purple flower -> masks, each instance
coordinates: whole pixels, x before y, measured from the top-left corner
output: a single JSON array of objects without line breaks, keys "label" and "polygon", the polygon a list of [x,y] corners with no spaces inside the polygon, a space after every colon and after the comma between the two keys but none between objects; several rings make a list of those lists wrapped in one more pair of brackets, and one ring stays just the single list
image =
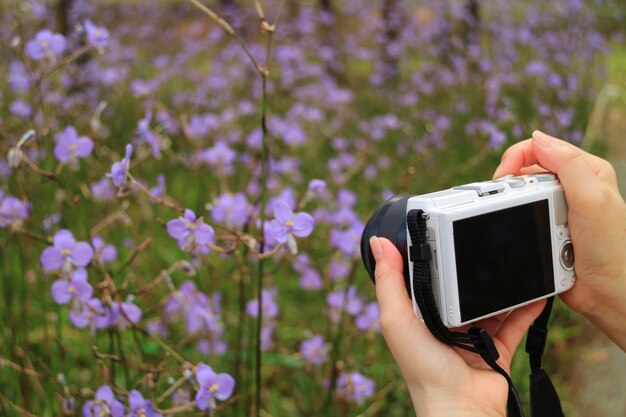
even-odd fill
[{"label": "purple flower", "polygon": [[10,89],[14,92],[21,93],[25,93],[29,90],[31,83],[31,78],[24,64],[18,61],[12,61],[9,66],[9,74],[8,81]]},{"label": "purple flower", "polygon": [[323,336],[317,334],[311,338],[303,341],[300,347],[300,352],[304,360],[314,365],[320,365],[327,361],[330,346],[324,342]]},{"label": "purple flower", "polygon": [[78,136],[76,129],[72,126],[67,126],[64,131],[56,135],[56,145],[54,149],[54,156],[61,162],[76,161],[77,158],[84,158],[90,155],[94,147],[93,141],[88,136]]},{"label": "purple flower", "polygon": [[154,409],[150,400],[146,400],[141,393],[136,390],[132,390],[129,394],[129,411],[128,417],[161,417],[161,414],[157,413]]},{"label": "purple flower", "polygon": [[284,201],[279,201],[275,204],[274,211],[274,215],[275,219],[270,222],[270,231],[276,241],[280,243],[286,243],[290,236],[305,237],[310,235],[314,226],[314,218],[309,214],[304,212],[294,213],[288,203]]},{"label": "purple flower", "polygon": [[[264,319],[274,318],[278,315],[279,309],[274,299],[275,295],[275,290],[263,289],[261,294],[263,315]],[[248,302],[246,310],[249,316],[254,317],[258,317],[258,301],[259,300],[255,299]]]},{"label": "purple flower", "polygon": [[96,392],[94,400],[90,400],[85,403],[82,409],[83,417],[123,417],[125,412],[125,408],[123,404],[115,398],[115,396],[112,390],[109,386],[105,385],[99,388]]},{"label": "purple flower", "polygon": [[102,264],[113,262],[117,257],[117,250],[114,246],[110,244],[106,244],[104,240],[98,236],[94,236],[92,239],[92,244],[95,251],[95,257],[96,261]]},{"label": "purple flower", "polygon": [[64,270],[69,270],[70,264],[79,267],[83,267],[89,264],[93,256],[93,250],[89,244],[85,242],[76,242],[71,232],[65,229],[56,232],[53,238],[53,246],[46,248],[40,258],[41,265],[45,271],[53,271],[63,267]]},{"label": "purple flower", "polygon": [[97,26],[89,20],[84,21],[84,27],[86,32],[87,42],[91,45],[100,50],[105,48],[108,46],[110,39],[110,35],[107,29],[103,27]]},{"label": "purple flower", "polygon": [[86,302],[90,300],[93,294],[93,287],[88,283],[87,276],[87,271],[83,268],[79,268],[74,271],[70,280],[60,279],[54,282],[51,287],[52,296],[55,302],[59,304],[66,304],[75,298],[81,301]]},{"label": "purple flower", "polygon": [[22,221],[29,216],[30,208],[30,203],[27,201],[22,201],[15,197],[10,195],[3,198],[0,195],[0,228],[7,227],[13,225],[20,225]]},{"label": "purple flower", "polygon": [[499,148],[501,146],[506,143],[507,137],[506,133],[502,132],[501,130],[495,129],[491,132],[491,134],[489,138],[489,145],[495,148]]},{"label": "purple flower", "polygon": [[165,195],[166,191],[166,181],[165,176],[161,174],[157,176],[157,185],[151,188],[150,189],[150,193],[157,197],[161,198]]},{"label": "purple flower", "polygon": [[152,111],[148,111],[143,119],[139,120],[137,130],[138,136],[140,140],[145,142],[151,147],[152,151],[152,155],[156,158],[160,156],[161,150],[161,146],[160,139],[159,135],[155,134],[150,128],[150,124],[152,119]]},{"label": "purple flower", "polygon": [[121,303],[117,302],[113,302],[110,315],[113,323],[117,324],[120,329],[123,329],[127,327],[130,327],[131,323],[136,325],[141,319],[142,315],[142,309],[135,304],[131,302],[125,302]]},{"label": "purple flower", "polygon": [[211,216],[214,221],[236,229],[241,229],[248,220],[251,213],[252,208],[246,197],[243,193],[238,193],[234,195],[230,194],[223,194],[221,195],[211,211]]},{"label": "purple flower", "polygon": [[346,189],[340,189],[337,194],[337,202],[339,207],[346,208],[350,208],[357,202],[357,198],[355,193]]},{"label": "purple flower", "polygon": [[187,127],[187,135],[192,139],[199,139],[205,136],[212,130],[216,129],[219,125],[219,119],[217,116],[210,114],[206,114],[204,115],[197,115],[191,116],[189,123]]},{"label": "purple flower", "polygon": [[60,34],[51,32],[50,30],[41,30],[36,35],[35,39],[28,42],[25,47],[25,52],[32,60],[37,61],[44,59],[46,57],[55,58],[63,53],[66,47],[66,40],[64,36]]},{"label": "purple flower", "polygon": [[199,160],[207,163],[210,167],[217,168],[223,168],[227,173],[231,170],[231,165],[236,158],[236,152],[226,144],[226,142],[220,140],[216,142],[214,146],[205,150],[199,154]]},{"label": "purple flower", "polygon": [[115,196],[115,189],[107,177],[105,176],[98,181],[91,184],[90,187],[91,194],[93,195],[94,199],[100,200],[104,200],[104,201],[113,199]]},{"label": "purple flower", "polygon": [[366,331],[371,330],[379,332],[380,331],[379,318],[379,307],[376,302],[372,302],[367,304],[362,314],[358,315],[355,322],[356,327],[360,330]]},{"label": "purple flower", "polygon": [[98,299],[94,298],[86,302],[81,302],[77,307],[70,310],[70,321],[78,328],[82,328],[90,326],[93,334],[96,329],[101,329],[110,327],[114,322],[112,315],[111,309],[105,308],[102,302]]},{"label": "purple flower", "polygon": [[323,284],[320,274],[316,270],[311,268],[307,268],[302,272],[299,283],[301,288],[308,290],[318,290],[322,288]]},{"label": "purple flower", "polygon": [[339,396],[349,401],[352,401],[360,404],[366,399],[372,396],[375,391],[375,382],[372,380],[365,377],[358,372],[347,372],[343,371],[339,376],[337,380],[337,392]]},{"label": "purple flower", "polygon": [[275,329],[275,324],[271,323],[266,325],[261,328],[261,351],[265,351],[269,350],[272,345],[273,341],[273,336]]},{"label": "purple flower", "polygon": [[166,227],[170,236],[178,240],[179,246],[186,251],[190,251],[199,246],[207,251],[206,244],[213,244],[215,233],[212,227],[203,222],[202,218],[197,218],[195,213],[189,209],[185,209],[184,217],[168,221]]},{"label": "purple flower", "polygon": [[336,260],[332,260],[329,266],[329,276],[331,280],[336,281],[343,279],[347,277],[350,271],[351,267],[348,263],[342,261]]},{"label": "purple flower", "polygon": [[32,107],[27,103],[22,100],[17,99],[11,104],[10,108],[10,112],[12,116],[25,119],[30,117],[33,113]]},{"label": "purple flower", "polygon": [[327,189],[327,186],[326,181],[319,179],[314,179],[309,182],[307,189],[313,192],[318,195],[324,195]]},{"label": "purple flower", "polygon": [[235,381],[233,377],[226,373],[215,373],[212,368],[208,365],[201,363],[197,366],[196,373],[196,379],[199,385],[199,388],[195,398],[197,407],[201,410],[214,409],[216,404],[216,400],[225,401],[232,395],[235,385]]},{"label": "purple flower", "polygon": [[340,290],[332,292],[327,295],[327,302],[330,308],[329,313],[331,319],[334,323],[338,323],[342,310],[344,310],[353,316],[354,316],[360,313],[363,307],[363,301],[360,296],[356,293],[356,289],[354,286],[350,286],[347,290]]},{"label": "purple flower", "polygon": [[125,181],[127,177],[130,166],[130,159],[132,155],[133,149],[132,145],[128,144],[127,143],[125,157],[120,161],[113,164],[111,168],[111,172],[107,176],[111,177],[113,182],[116,187],[120,187]]},{"label": "purple flower", "polygon": [[332,229],[330,235],[330,245],[337,248],[347,256],[355,256],[359,254],[360,239],[364,226],[361,222],[355,221],[348,230]]}]

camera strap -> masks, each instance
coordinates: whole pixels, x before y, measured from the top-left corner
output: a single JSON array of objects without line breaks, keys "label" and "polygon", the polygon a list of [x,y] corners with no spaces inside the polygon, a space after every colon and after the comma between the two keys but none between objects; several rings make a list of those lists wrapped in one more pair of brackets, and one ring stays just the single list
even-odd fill
[{"label": "camera strap", "polygon": [[[524,413],[519,395],[510,376],[497,362],[499,355],[492,338],[484,328],[472,327],[465,333],[451,330],[444,325],[438,311],[433,291],[430,268],[431,250],[426,238],[426,220],[428,216],[421,210],[412,209],[407,214],[407,224],[412,244],[409,250],[410,259],[413,263],[413,294],[427,328],[437,339],[446,344],[478,354],[492,369],[502,375],[508,383],[507,417],[524,417]],[[545,308],[528,330],[526,345],[526,351],[529,355],[531,371],[530,384],[531,417],[564,417],[558,395],[549,377],[541,365],[542,357],[546,342],[548,321],[553,303],[552,297],[547,300]]]}]

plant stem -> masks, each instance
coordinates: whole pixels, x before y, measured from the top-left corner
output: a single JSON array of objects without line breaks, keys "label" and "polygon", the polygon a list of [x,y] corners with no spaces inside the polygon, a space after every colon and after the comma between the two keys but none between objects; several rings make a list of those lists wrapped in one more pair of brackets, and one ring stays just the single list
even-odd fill
[{"label": "plant stem", "polygon": [[[267,103],[267,94],[266,90],[267,76],[262,73],[262,112],[261,116],[262,134],[261,170],[260,229],[261,236],[259,253],[262,255],[265,249],[265,217],[267,178],[267,127],[266,123]],[[261,374],[261,339],[262,317],[262,295],[265,258],[260,257],[258,261],[257,278],[257,298],[258,302],[256,336],[256,370],[255,374],[256,378],[255,385],[255,416],[259,417],[261,405],[261,385],[262,381]]]},{"label": "plant stem", "polygon": [[336,380],[338,376],[338,371],[336,363],[339,356],[340,344],[344,329],[343,324],[345,316],[344,311],[346,303],[348,292],[356,274],[357,261],[353,261],[349,275],[341,304],[339,320],[337,326],[336,332],[332,341],[331,362],[331,375],[330,375],[328,392],[325,409],[326,409],[325,415],[330,415],[330,409],[332,402],[333,393],[336,386]]}]

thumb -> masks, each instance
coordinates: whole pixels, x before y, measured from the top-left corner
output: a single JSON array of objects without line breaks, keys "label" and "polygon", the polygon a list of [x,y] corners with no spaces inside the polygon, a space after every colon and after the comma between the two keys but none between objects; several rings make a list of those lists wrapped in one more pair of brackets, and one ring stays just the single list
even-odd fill
[{"label": "thumb", "polygon": [[401,255],[394,245],[387,239],[374,236],[370,240],[370,246],[376,262],[375,275],[377,299],[380,307],[381,313],[391,317],[395,317],[408,313],[413,314],[412,305],[408,296],[404,283],[403,269],[404,263]]}]

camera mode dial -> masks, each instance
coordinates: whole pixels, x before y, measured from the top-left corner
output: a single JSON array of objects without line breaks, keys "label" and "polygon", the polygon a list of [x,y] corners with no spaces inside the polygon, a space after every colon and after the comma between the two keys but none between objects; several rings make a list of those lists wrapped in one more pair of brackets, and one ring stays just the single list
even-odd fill
[{"label": "camera mode dial", "polygon": [[562,243],[559,253],[559,257],[560,263],[562,268],[569,271],[573,269],[574,265],[574,260],[575,260],[573,247],[572,243],[569,239]]}]

